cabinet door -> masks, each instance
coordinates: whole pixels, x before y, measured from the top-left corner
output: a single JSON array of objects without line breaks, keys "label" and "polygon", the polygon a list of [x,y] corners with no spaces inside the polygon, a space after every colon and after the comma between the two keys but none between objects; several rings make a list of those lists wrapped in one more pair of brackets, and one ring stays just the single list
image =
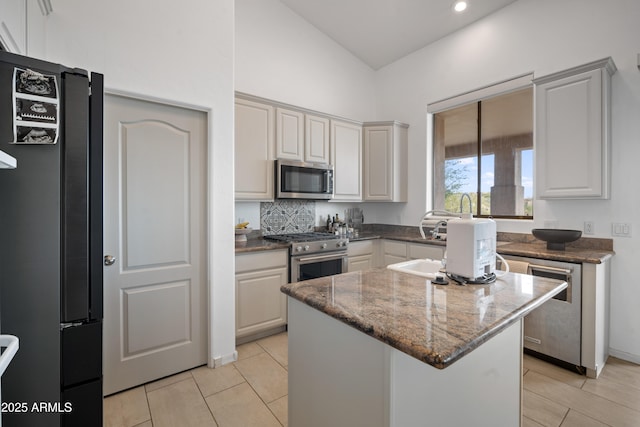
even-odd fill
[{"label": "cabinet door", "polygon": [[287,324],[287,306],[286,295],[280,292],[280,287],[287,283],[287,268],[277,268],[276,269],[260,270],[236,274],[235,282],[236,286],[236,338],[256,333]]},{"label": "cabinet door", "polygon": [[303,162],[304,156],[304,114],[300,112],[281,108],[276,108],[276,157],[280,159],[298,160]]},{"label": "cabinet door", "polygon": [[362,201],[362,127],[351,123],[331,120],[331,153],[332,163],[334,167],[334,199],[339,200]]},{"label": "cabinet door", "polygon": [[330,121],[326,118],[317,116],[307,115],[305,117],[305,141],[304,158],[305,162],[328,164],[329,162]]},{"label": "cabinet door", "polygon": [[272,201],[274,196],[274,110],[272,106],[241,99],[237,99],[235,106],[235,196],[236,200],[255,200]]},{"label": "cabinet door", "polygon": [[364,190],[364,199],[372,201],[392,201],[392,171],[393,153],[392,147],[393,137],[393,128],[390,126],[377,126],[375,127],[365,127],[364,146],[364,161],[365,165]]},{"label": "cabinet door", "polygon": [[536,80],[536,152],[536,185],[538,198],[545,199],[561,198],[565,199],[578,198],[609,198],[609,192],[609,90],[609,72],[602,68],[598,68],[570,75],[562,73],[556,78],[544,78]]}]

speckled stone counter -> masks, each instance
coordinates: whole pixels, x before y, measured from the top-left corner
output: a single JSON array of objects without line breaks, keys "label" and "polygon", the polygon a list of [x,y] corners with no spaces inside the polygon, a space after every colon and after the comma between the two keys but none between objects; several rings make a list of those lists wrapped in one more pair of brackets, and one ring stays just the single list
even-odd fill
[{"label": "speckled stone counter", "polygon": [[413,275],[391,271],[383,268],[360,272],[354,272],[289,284],[281,287],[282,292],[336,319],[425,363],[441,369],[447,367],[520,319],[532,310],[566,287],[566,283],[550,279],[510,273],[489,285],[434,285],[428,280]]},{"label": "speckled stone counter", "polygon": [[241,253],[269,250],[286,249],[290,246],[286,243],[272,241],[260,238],[256,238],[254,239],[249,239],[244,242],[235,242],[235,254]]}]

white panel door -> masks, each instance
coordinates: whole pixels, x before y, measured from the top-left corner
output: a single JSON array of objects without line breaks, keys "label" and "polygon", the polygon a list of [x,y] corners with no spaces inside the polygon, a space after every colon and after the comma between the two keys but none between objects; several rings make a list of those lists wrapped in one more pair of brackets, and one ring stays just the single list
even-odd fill
[{"label": "white panel door", "polygon": [[109,95],[105,97],[104,144],[104,253],[115,257],[116,262],[104,268],[104,393],[109,394],[204,364],[207,356],[206,261],[206,154],[207,126],[206,113],[119,96]]}]

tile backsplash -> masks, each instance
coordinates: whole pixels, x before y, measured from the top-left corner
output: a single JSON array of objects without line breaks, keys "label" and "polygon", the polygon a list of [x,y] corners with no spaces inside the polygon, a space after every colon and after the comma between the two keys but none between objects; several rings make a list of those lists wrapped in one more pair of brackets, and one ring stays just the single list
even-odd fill
[{"label": "tile backsplash", "polygon": [[289,233],[299,233],[313,231],[315,223],[315,202],[303,200],[277,200],[273,202],[260,202],[260,222],[262,234],[267,235]]}]

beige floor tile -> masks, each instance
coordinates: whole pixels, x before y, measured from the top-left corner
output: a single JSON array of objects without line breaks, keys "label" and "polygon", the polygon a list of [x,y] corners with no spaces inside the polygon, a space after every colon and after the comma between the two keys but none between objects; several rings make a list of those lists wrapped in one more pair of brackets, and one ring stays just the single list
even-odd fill
[{"label": "beige floor tile", "polygon": [[207,405],[194,380],[190,379],[172,384],[148,393],[149,404],[151,411],[152,419],[154,427],[170,427],[179,426],[183,427],[192,426],[196,427],[217,426]]},{"label": "beige floor tile", "polygon": [[276,361],[284,367],[288,366],[288,336],[286,332],[267,337],[259,340],[256,342],[269,353]]},{"label": "beige floor tile", "polygon": [[243,377],[238,371],[233,364],[229,364],[213,369],[206,367],[201,367],[191,371],[194,378],[203,396],[206,397],[239,384],[245,381]]},{"label": "beige floor tile", "polygon": [[153,427],[153,425],[152,421],[149,420],[141,424],[139,424],[133,427]]},{"label": "beige floor tile", "polygon": [[558,427],[562,422],[569,409],[570,408],[565,407],[538,395],[527,390],[524,390],[523,399],[523,415],[539,423],[544,426],[551,427]]},{"label": "beige floor tile", "polygon": [[253,357],[235,362],[236,367],[251,386],[267,404],[286,395],[288,386],[287,381],[288,380],[287,371],[265,352]]},{"label": "beige floor tile", "polygon": [[636,365],[622,360],[610,357],[605,366],[599,378],[603,378],[640,389],[640,365]]},{"label": "beige floor tile", "polygon": [[588,379],[582,389],[583,390],[591,393],[638,411],[639,418],[638,423],[640,426],[640,389],[616,382],[610,380],[601,376],[599,379]]},{"label": "beige floor tile", "polygon": [[640,413],[624,406],[592,394],[533,371],[529,371],[524,377],[524,388],[559,404],[576,410],[603,423],[621,427],[637,427],[640,420]]},{"label": "beige floor tile", "polygon": [[177,382],[192,378],[191,373],[187,371],[174,375],[149,383],[145,385],[145,389],[147,393]]},{"label": "beige floor tile", "polygon": [[570,410],[561,426],[562,427],[608,427],[608,425],[600,422],[578,412],[574,410]]},{"label": "beige floor tile", "polygon": [[578,388],[582,387],[586,379],[585,375],[580,375],[563,368],[553,365],[529,355],[525,354],[523,358],[523,363],[524,367],[531,370]]},{"label": "beige floor tile", "polygon": [[104,422],[104,427],[131,427],[151,419],[144,387],[140,386],[105,398],[103,402]]},{"label": "beige floor tile", "polygon": [[246,382],[239,385],[207,397],[206,401],[220,427],[268,427],[272,426],[277,427],[281,425],[264,403],[254,391]]},{"label": "beige floor tile", "polygon": [[236,349],[238,353],[238,360],[246,359],[247,358],[252,357],[265,351],[264,349],[255,342],[248,342],[250,343],[243,344],[237,347]]},{"label": "beige floor tile", "polygon": [[288,427],[288,395],[287,395],[268,404],[269,408],[276,417],[284,427]]},{"label": "beige floor tile", "polygon": [[526,417],[523,417],[522,422],[522,427],[545,427],[543,426],[537,422]]}]

